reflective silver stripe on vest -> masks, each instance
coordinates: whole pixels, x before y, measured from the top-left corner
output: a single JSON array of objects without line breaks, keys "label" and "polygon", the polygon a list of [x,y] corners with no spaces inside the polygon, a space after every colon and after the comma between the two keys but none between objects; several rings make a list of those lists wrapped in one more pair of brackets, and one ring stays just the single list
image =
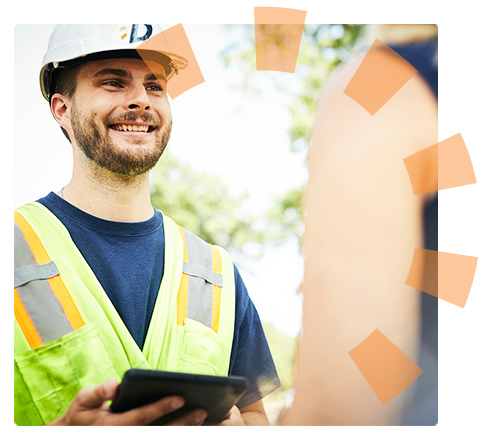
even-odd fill
[{"label": "reflective silver stripe on vest", "polygon": [[188,262],[184,262],[183,269],[183,273],[190,276],[189,281],[188,300],[187,317],[200,322],[211,328],[212,321],[213,299],[213,284],[222,288],[222,275],[212,272],[212,264],[213,266],[211,246],[203,240],[182,228],[186,244],[188,258]]},{"label": "reflective silver stripe on vest", "polygon": [[183,265],[183,273],[192,276],[202,278],[211,284],[215,285],[222,288],[222,275],[213,272],[200,265],[184,262]]},{"label": "reflective silver stripe on vest", "polygon": [[58,275],[58,271],[53,261],[43,265],[39,265],[34,256],[19,226],[15,222],[14,229],[15,248],[14,253],[15,281],[15,287],[26,310],[41,339],[44,344],[57,339],[74,330],[66,317],[63,307],[54,293],[47,279]]},{"label": "reflective silver stripe on vest", "polygon": [[14,273],[14,287],[17,288],[32,281],[43,279],[48,279],[59,275],[59,272],[54,262],[51,261],[47,263],[42,265],[36,264],[15,268]]}]

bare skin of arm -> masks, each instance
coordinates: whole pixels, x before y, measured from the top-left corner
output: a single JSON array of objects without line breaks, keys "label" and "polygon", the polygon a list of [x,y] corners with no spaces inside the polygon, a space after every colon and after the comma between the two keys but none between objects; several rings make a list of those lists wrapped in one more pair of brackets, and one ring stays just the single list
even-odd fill
[{"label": "bare skin of arm", "polygon": [[248,406],[244,407],[240,409],[242,417],[246,426],[266,426],[270,425],[264,408],[262,400],[261,400]]},{"label": "bare skin of arm", "polygon": [[[416,75],[373,117],[343,92],[359,65],[359,59],[345,64],[334,76],[324,91],[318,106],[309,159],[310,176],[304,201],[306,221],[305,240],[305,269],[302,291],[304,295],[303,316],[303,336],[299,346],[295,400],[280,424],[287,425],[379,425],[396,424],[412,387],[383,406],[352,360],[348,353],[377,328],[417,364],[417,356],[420,320],[420,306],[418,292],[405,284],[415,247],[422,248],[422,209],[428,196],[414,196],[403,159],[437,142],[437,101],[420,76]],[[425,169],[424,179],[437,179],[437,175]]]}]

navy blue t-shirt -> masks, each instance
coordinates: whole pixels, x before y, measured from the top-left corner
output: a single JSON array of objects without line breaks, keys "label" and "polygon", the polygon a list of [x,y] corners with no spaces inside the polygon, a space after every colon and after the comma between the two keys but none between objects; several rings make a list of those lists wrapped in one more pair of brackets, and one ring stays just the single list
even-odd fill
[{"label": "navy blue t-shirt", "polygon": [[[91,268],[137,344],[141,349],[144,343],[163,275],[165,240],[162,214],[155,209],[153,217],[146,221],[135,223],[126,223],[103,220],[85,213],[52,192],[45,197],[37,201],[46,207],[62,222],[69,232],[73,241]],[[234,334],[230,364],[229,375],[239,375],[247,377],[250,383],[249,388],[238,404],[238,407],[244,407],[257,401],[280,386],[279,381],[259,317],[238,271],[235,265],[236,302]]]}]

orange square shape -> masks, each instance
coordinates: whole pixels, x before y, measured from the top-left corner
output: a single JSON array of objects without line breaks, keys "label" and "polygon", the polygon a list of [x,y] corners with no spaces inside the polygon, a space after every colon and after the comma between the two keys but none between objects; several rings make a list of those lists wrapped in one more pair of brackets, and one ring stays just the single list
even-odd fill
[{"label": "orange square shape", "polygon": [[[407,169],[415,195],[430,192],[461,186],[477,183],[471,159],[468,151],[461,134],[457,134],[410,156],[403,160]],[[435,176],[435,179],[431,179],[430,176]]]},{"label": "orange square shape", "polygon": [[154,36],[143,43],[136,49],[147,65],[149,65],[149,59],[143,51],[156,51],[176,54],[186,59],[188,63],[185,69],[179,71],[179,75],[175,75],[168,81],[167,88],[167,92],[171,99],[173,99],[190,89],[204,82],[204,78],[185,31],[182,24],[178,24]]},{"label": "orange square shape", "polygon": [[278,71],[294,73],[297,61],[304,25],[306,15],[306,11],[292,9],[273,7],[255,7],[254,11],[255,19],[256,68],[256,70]]},{"label": "orange square shape", "polygon": [[412,77],[418,71],[407,62],[407,61],[386,45],[380,41],[376,39],[361,63],[344,91],[344,93],[359,104],[372,115],[373,115],[393,97]]},{"label": "orange square shape", "polygon": [[460,307],[464,308],[470,292],[474,278],[477,265],[478,258],[476,257],[416,248],[414,252],[413,260],[410,269],[406,282],[407,285],[429,294]]},{"label": "orange square shape", "polygon": [[402,392],[412,383],[416,380],[423,371],[393,343],[377,329],[357,346],[349,352],[349,354],[361,373],[383,405],[389,402]]}]

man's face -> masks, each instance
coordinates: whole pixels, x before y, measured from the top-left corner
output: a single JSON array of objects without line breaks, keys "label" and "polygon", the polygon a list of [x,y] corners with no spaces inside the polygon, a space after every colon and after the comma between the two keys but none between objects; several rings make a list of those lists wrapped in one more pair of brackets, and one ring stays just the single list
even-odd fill
[{"label": "man's face", "polygon": [[159,64],[154,64],[153,73],[141,59],[113,59],[87,62],[78,73],[76,90],[72,98],[71,107],[71,119],[74,141],[88,158],[99,166],[116,174],[128,177],[136,176],[149,170],[156,164],[168,143],[172,123],[170,107],[166,94],[166,82],[164,68]]}]

